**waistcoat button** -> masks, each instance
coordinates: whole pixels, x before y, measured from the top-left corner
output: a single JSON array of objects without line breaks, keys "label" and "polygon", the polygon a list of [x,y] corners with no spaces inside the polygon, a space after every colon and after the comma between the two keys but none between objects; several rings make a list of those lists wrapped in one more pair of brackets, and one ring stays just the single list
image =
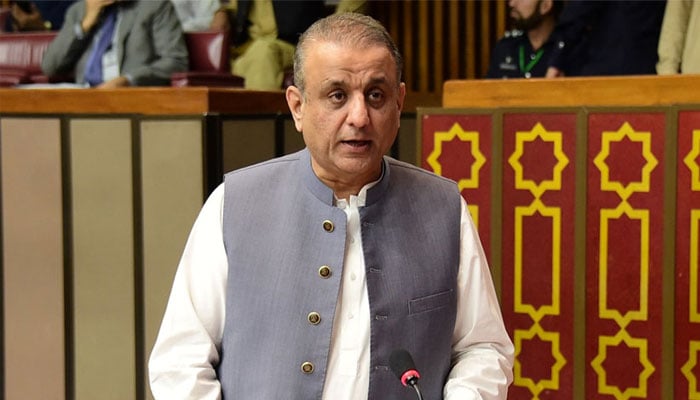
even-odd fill
[{"label": "waistcoat button", "polygon": [[302,372],[306,374],[310,374],[313,373],[314,367],[314,365],[310,362],[305,362],[301,364],[301,368]]},{"label": "waistcoat button", "polygon": [[334,230],[334,226],[332,221],[328,220],[324,220],[323,223],[323,229],[327,232],[331,232]]},{"label": "waistcoat button", "polygon": [[315,325],[316,325],[319,323],[320,323],[321,318],[319,313],[317,312],[312,312],[308,314],[307,318],[310,324]]},{"label": "waistcoat button", "polygon": [[320,277],[326,279],[330,277],[331,275],[331,270],[329,266],[324,265],[319,268],[318,273]]}]

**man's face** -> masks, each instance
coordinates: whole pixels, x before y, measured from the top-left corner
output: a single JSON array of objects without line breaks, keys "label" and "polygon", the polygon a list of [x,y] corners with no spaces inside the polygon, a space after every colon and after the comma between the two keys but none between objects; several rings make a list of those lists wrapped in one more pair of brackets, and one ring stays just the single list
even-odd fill
[{"label": "man's face", "polygon": [[511,7],[510,16],[516,29],[527,31],[536,27],[541,23],[543,16],[540,10],[540,6],[541,0],[509,0],[509,6]]},{"label": "man's face", "polygon": [[[386,48],[378,46],[357,48],[332,42],[309,42],[304,65],[305,91],[302,95],[295,86],[289,89],[287,98],[294,117],[297,130],[301,131],[312,158],[312,166],[317,176],[332,188],[337,184],[349,186],[361,186],[378,178],[381,172],[381,159],[390,148],[398,132],[400,116],[405,94],[405,85],[398,82],[395,62]],[[293,101],[298,95],[300,102]]]}]

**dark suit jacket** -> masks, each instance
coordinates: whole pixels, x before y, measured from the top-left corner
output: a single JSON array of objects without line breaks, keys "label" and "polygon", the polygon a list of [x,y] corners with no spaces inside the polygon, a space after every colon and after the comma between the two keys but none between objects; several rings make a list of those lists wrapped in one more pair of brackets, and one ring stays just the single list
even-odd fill
[{"label": "dark suit jacket", "polygon": [[[121,75],[130,77],[133,85],[142,86],[169,85],[172,72],[186,71],[188,67],[188,54],[181,25],[171,2],[167,0],[141,0],[120,3],[117,33],[117,51]],[[89,54],[94,33],[98,30],[98,26],[84,35],[79,35],[76,29],[80,31],[79,25],[85,13],[85,2],[81,1],[76,3],[67,11],[65,23],[56,38],[48,48],[42,59],[42,70],[48,76],[74,74],[77,83],[83,83],[86,64]]]},{"label": "dark suit jacket", "polygon": [[559,42],[549,63],[571,76],[655,74],[655,66],[658,59],[657,50],[659,36],[665,8],[665,0],[620,0],[614,1],[568,0],[564,7],[552,36]]}]

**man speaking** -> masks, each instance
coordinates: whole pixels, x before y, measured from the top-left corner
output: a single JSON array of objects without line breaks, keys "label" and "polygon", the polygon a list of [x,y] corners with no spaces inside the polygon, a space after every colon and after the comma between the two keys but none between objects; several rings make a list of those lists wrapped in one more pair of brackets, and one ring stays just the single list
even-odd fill
[{"label": "man speaking", "polygon": [[389,360],[397,349],[406,349],[420,371],[420,388],[426,399],[505,399],[512,378],[513,346],[505,330],[484,252],[464,201],[455,183],[419,168],[384,156],[397,136],[406,89],[401,80],[402,57],[385,29],[371,17],[345,12],[318,21],[302,35],[295,56],[295,84],[285,94],[296,127],[307,145],[303,151],[229,173],[208,199],[194,225],[177,272],[163,322],[149,363],[151,387],[156,399],[345,400],[394,400],[412,398],[411,389],[403,386],[389,364],[410,365]]}]

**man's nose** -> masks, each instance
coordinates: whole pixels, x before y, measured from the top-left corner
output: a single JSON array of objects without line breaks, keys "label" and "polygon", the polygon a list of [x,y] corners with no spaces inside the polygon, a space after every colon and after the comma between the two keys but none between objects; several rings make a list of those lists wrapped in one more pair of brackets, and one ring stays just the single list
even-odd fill
[{"label": "man's nose", "polygon": [[369,113],[367,104],[364,96],[354,96],[349,105],[348,118],[348,122],[354,126],[359,127],[363,127],[369,123]]}]

